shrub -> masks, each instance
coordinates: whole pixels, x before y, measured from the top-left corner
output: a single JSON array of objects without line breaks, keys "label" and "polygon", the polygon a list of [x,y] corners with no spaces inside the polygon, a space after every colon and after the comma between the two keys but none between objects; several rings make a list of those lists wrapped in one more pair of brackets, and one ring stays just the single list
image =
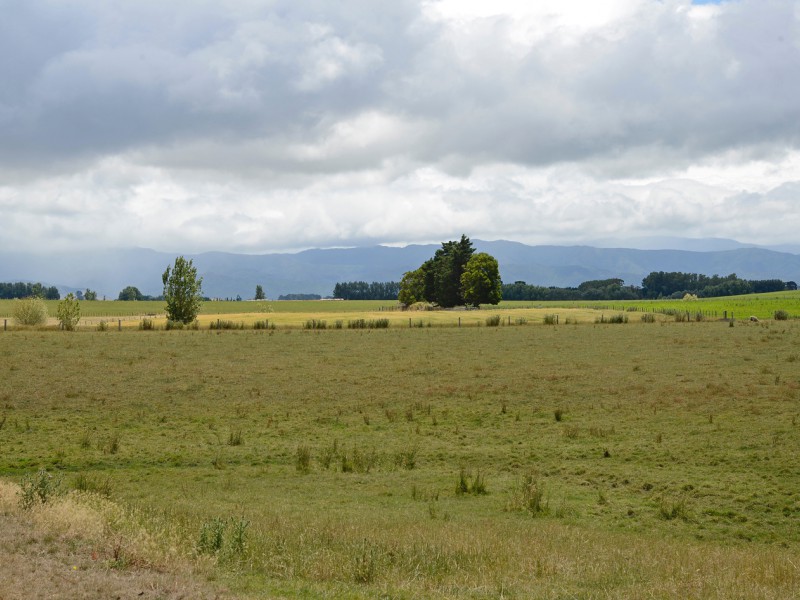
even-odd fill
[{"label": "shrub", "polygon": [[501,318],[500,315],[492,315],[488,317],[485,319],[486,326],[496,327],[500,325]]},{"label": "shrub", "polygon": [[143,318],[140,322],[138,328],[140,330],[154,330],[155,328],[153,320],[148,318]]},{"label": "shrub", "polygon": [[789,318],[789,313],[785,310],[777,310],[774,314],[774,319],[777,320],[783,321],[784,320],[788,320]]},{"label": "shrub", "polygon": [[100,321],[97,326],[97,331],[107,331],[108,329],[108,323],[105,321]]},{"label": "shrub", "polygon": [[548,314],[544,316],[543,320],[543,324],[548,325],[555,325],[556,323],[556,315],[552,314]]},{"label": "shrub", "polygon": [[180,321],[171,320],[167,320],[165,326],[165,330],[183,330],[186,324],[184,322]]},{"label": "shrub", "polygon": [[643,323],[653,323],[656,321],[655,314],[653,313],[645,313],[640,316]]},{"label": "shrub", "polygon": [[13,311],[13,316],[16,322],[21,325],[32,326],[42,325],[46,323],[48,316],[47,308],[45,302],[40,298],[34,296],[29,298],[14,300]]}]

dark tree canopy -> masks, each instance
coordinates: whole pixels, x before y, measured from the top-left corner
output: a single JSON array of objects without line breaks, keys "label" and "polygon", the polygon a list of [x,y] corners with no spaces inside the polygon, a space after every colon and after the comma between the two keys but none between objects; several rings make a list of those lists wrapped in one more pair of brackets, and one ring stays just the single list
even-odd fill
[{"label": "dark tree canopy", "polygon": [[144,294],[142,294],[138,288],[134,286],[127,286],[121,291],[118,296],[118,300],[123,301],[139,301],[147,299]]},{"label": "dark tree canopy", "polygon": [[353,281],[351,282],[340,282],[335,285],[333,292],[333,297],[348,300],[397,300],[400,287],[399,282],[376,282],[368,283],[364,281]]}]

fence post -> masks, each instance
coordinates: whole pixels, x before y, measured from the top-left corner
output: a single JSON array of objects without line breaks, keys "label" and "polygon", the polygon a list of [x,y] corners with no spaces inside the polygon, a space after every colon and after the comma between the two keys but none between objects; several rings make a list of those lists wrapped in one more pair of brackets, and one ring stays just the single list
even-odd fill
[{"label": "fence post", "polygon": [[458,326],[460,329],[461,325],[461,317],[458,317]]},{"label": "fence post", "polygon": [[122,327],[121,326],[121,319],[118,319],[118,331],[121,331]]},{"label": "fence post", "polygon": [[557,314],[555,315],[556,319],[556,323],[558,326],[559,322],[559,315]]},{"label": "fence post", "polygon": [[409,318],[409,328],[412,328],[412,318]]},{"label": "fence post", "polygon": [[7,331],[7,319],[4,319],[4,331]]}]

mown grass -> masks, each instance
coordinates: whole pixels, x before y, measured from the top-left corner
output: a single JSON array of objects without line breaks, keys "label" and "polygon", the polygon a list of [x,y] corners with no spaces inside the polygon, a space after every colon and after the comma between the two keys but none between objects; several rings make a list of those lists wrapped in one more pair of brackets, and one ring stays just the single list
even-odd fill
[{"label": "mown grass", "polygon": [[[12,331],[0,334],[0,474],[15,481],[42,467],[61,473],[67,486],[102,481],[103,492],[149,534],[186,556],[214,560],[216,576],[243,594],[372,597],[793,597],[800,593],[800,475],[796,468],[800,429],[800,324],[793,321],[730,326],[719,322],[645,324],[632,319],[628,324],[355,330],[268,330],[113,332]],[[199,552],[201,533],[213,523],[248,523],[242,545],[220,539],[220,553]]]}]

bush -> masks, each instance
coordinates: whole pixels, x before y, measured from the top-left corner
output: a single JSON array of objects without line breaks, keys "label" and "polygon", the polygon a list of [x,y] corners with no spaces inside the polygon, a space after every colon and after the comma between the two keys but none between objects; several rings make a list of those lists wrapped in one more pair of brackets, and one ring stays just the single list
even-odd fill
[{"label": "bush", "polygon": [[656,321],[655,314],[651,313],[645,313],[640,316],[643,323],[653,323]]},{"label": "bush", "polygon": [[64,299],[59,302],[57,309],[57,317],[63,329],[69,331],[73,331],[80,320],[80,308],[79,303],[73,294],[69,293]]},{"label": "bush", "polygon": [[138,328],[140,330],[154,330],[155,328],[153,320],[148,318],[145,318],[140,321]]},{"label": "bush", "polygon": [[557,317],[553,314],[548,314],[544,316],[543,320],[543,324],[548,325],[555,325]]},{"label": "bush", "polygon": [[783,310],[777,310],[774,314],[774,319],[777,320],[783,321],[784,320],[788,320],[789,318],[789,314],[787,311]]},{"label": "bush", "polygon": [[500,325],[501,318],[500,315],[492,315],[488,317],[487,317],[485,321],[486,322],[486,326],[496,327]]},{"label": "bush", "polygon": [[46,323],[48,316],[47,308],[45,302],[40,298],[34,296],[29,298],[14,300],[13,312],[13,316],[16,322],[21,325],[32,326],[42,325]]},{"label": "bush", "polygon": [[105,321],[101,321],[97,326],[97,331],[107,331],[108,329],[108,323]]}]

